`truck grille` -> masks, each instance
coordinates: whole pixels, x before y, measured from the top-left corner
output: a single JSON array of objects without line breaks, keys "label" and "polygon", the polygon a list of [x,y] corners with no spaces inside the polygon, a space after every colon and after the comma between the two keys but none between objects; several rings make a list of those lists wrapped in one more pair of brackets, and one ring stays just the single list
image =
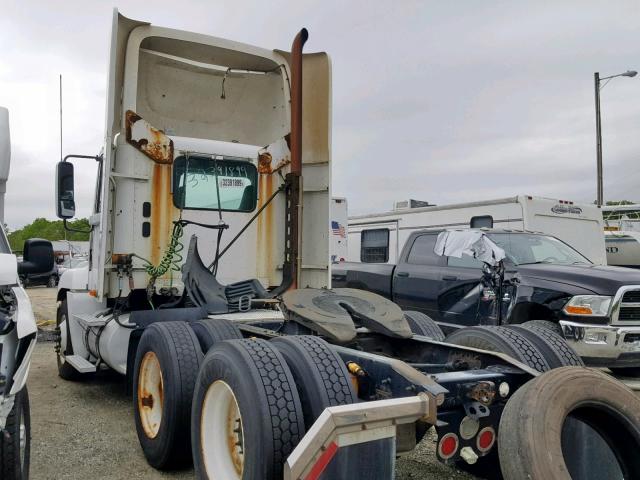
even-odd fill
[{"label": "truck grille", "polygon": [[621,307],[618,318],[619,321],[640,321],[640,307]]},{"label": "truck grille", "polygon": [[612,314],[611,316],[613,323],[620,322],[640,322],[640,285],[634,285],[632,286],[625,286],[620,289],[614,298]]},{"label": "truck grille", "polygon": [[640,303],[640,291],[636,290],[632,290],[634,291],[629,291],[624,294],[622,300],[623,303]]}]

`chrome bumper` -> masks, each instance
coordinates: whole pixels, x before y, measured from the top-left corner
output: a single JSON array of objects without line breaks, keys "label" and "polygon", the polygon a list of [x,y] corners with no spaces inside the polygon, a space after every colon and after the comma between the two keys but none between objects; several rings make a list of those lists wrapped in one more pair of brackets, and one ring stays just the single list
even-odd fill
[{"label": "chrome bumper", "polygon": [[595,364],[605,366],[614,366],[620,363],[620,366],[640,366],[640,326],[602,325],[587,324],[560,320],[565,339],[584,360],[588,364]]}]

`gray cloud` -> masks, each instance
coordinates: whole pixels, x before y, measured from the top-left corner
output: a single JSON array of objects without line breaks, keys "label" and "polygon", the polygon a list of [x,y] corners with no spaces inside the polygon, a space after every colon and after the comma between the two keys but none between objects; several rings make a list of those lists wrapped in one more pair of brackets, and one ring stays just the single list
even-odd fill
[{"label": "gray cloud", "polygon": [[[159,25],[196,31],[269,47],[287,49],[296,30],[303,25],[311,30],[309,50],[327,50],[333,60],[333,186],[335,195],[348,197],[352,214],[389,208],[394,200],[411,197],[442,204],[526,193],[591,202],[595,196],[595,169],[593,71],[600,70],[605,75],[640,67],[640,44],[637,40],[640,6],[637,1],[602,2],[588,1],[540,2],[477,1],[323,2],[174,1],[159,0],[150,11],[148,2],[129,1],[122,14]],[[111,17],[110,5],[97,1],[8,1],[0,21],[0,44],[4,45],[0,70],[0,105],[10,108],[14,151],[7,197],[6,221],[15,228],[39,216],[53,217],[53,167],[59,155],[57,108],[57,75],[65,75],[65,153],[95,153],[102,147],[106,58]],[[640,79],[616,78],[602,91],[606,198],[640,199],[638,165],[640,154]],[[81,166],[78,196],[82,215],[89,212],[92,200],[93,165]]]}]

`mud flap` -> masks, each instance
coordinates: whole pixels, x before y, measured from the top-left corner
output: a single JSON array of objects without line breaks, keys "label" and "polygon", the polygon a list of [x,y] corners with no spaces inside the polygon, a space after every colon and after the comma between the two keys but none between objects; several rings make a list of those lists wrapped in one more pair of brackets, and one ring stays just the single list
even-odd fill
[{"label": "mud flap", "polygon": [[417,396],[352,404],[327,408],[311,427],[286,461],[284,475],[284,480],[328,480],[338,478],[365,478],[369,480],[392,480],[394,475],[396,452],[396,425],[414,422],[419,419],[432,423],[436,422],[435,400],[426,393],[422,393]]}]

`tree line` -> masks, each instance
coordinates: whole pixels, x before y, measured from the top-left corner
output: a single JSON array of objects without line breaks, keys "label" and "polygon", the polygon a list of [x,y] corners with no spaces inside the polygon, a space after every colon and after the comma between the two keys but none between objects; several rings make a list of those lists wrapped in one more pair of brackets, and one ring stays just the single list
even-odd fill
[{"label": "tree line", "polygon": [[[62,220],[48,220],[44,218],[37,218],[31,223],[19,229],[8,232],[8,239],[12,251],[22,251],[23,247],[24,241],[31,238],[41,238],[49,240],[65,240],[84,241],[89,240],[89,233],[71,232],[67,230],[65,238],[65,230]],[[74,229],[88,231],[89,229],[89,222],[87,218],[83,218],[67,222],[70,227]]]}]

